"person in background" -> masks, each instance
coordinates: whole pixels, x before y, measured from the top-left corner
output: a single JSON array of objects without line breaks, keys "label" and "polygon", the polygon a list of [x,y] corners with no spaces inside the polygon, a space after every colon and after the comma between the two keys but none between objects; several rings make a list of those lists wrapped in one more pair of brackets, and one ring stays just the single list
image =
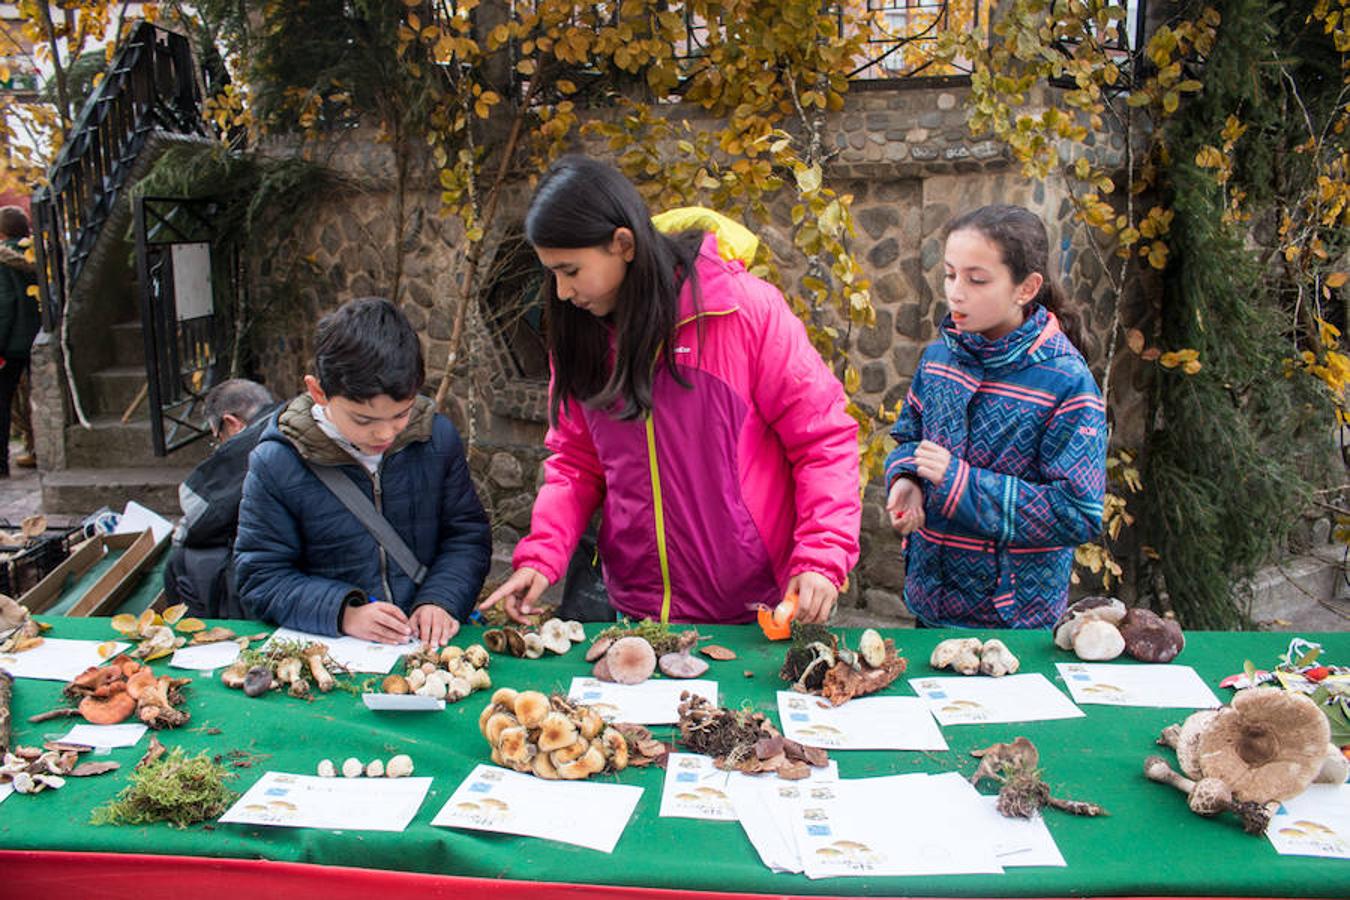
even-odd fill
[{"label": "person in background", "polygon": [[[28,215],[18,206],[0,207],[0,272],[0,435],[4,442],[4,452],[0,459],[0,478],[9,477],[9,460],[8,449],[13,401],[29,362],[32,343],[40,328],[40,318],[37,298],[29,290],[37,284],[34,269],[26,260],[24,243],[31,237]],[[31,449],[26,445],[26,453],[15,460],[16,465],[36,464],[31,455]]]},{"label": "person in background", "polygon": [[205,397],[204,414],[217,447],[208,458],[199,463],[179,487],[179,498],[183,516],[176,527],[164,574],[164,592],[169,603],[187,603],[189,616],[216,618],[248,618],[237,596],[231,560],[238,524],[238,513],[249,455],[261,437],[268,418],[279,407],[268,388],[247,379],[231,379],[214,386]]}]

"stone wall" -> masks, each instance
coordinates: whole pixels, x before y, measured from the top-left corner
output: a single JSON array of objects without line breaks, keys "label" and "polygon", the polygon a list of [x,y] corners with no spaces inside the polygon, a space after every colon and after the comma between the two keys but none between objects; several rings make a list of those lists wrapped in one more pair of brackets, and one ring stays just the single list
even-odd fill
[{"label": "stone wall", "polygon": [[[941,287],[942,228],[953,215],[990,202],[1020,203],[1034,210],[1048,223],[1056,265],[1092,336],[1085,349],[1099,379],[1105,368],[1104,350],[1114,298],[1059,182],[1029,182],[1009,163],[1000,144],[968,133],[963,109],[965,87],[936,79],[931,85],[851,93],[844,110],[831,116],[825,132],[837,152],[827,171],[827,182],[854,197],[855,249],[872,284],[877,324],[848,335],[847,353],[863,375],[861,401],[893,409],[903,398],[919,357],[945,313]],[[431,390],[440,383],[449,347],[457,269],[458,223],[441,219],[436,184],[411,184],[405,194],[401,230],[386,147],[357,139],[338,152],[335,163],[375,184],[358,198],[338,198],[318,212],[288,252],[311,260],[315,284],[302,290],[304,301],[285,331],[269,335],[257,346],[263,375],[280,395],[297,392],[312,353],[310,333],[318,316],[350,298],[370,294],[394,295],[423,338]],[[472,447],[470,463],[485,505],[492,511],[499,562],[528,527],[528,512],[539,480],[547,385],[511,377],[501,348],[475,308],[466,319],[464,361],[453,370],[450,413]],[[882,484],[866,487],[861,562],[841,603],[846,616],[893,623],[909,617],[900,598],[903,582],[899,542],[886,525]],[[792,259],[787,202],[771,208],[770,221],[749,223],[780,259]],[[521,182],[501,198],[497,225],[518,228],[529,193]],[[1134,392],[1116,416],[1142,423],[1142,397]],[[717,127],[697,110],[673,106],[668,114],[687,117],[693,127]],[[1098,148],[1109,162],[1118,138]],[[602,143],[579,148],[606,156]],[[790,282],[802,273],[788,266],[783,273]]]}]

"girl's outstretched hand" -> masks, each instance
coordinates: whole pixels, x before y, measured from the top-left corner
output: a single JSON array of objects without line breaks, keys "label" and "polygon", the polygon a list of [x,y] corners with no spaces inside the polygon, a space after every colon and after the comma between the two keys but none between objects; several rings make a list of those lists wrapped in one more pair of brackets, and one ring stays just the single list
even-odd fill
[{"label": "girl's outstretched hand", "polygon": [[951,461],[951,454],[946,448],[932,441],[925,440],[920,442],[915,451],[915,458],[917,474],[922,478],[936,485],[941,485]]},{"label": "girl's outstretched hand", "polygon": [[838,596],[838,589],[829,579],[817,572],[801,572],[790,579],[786,593],[798,595],[797,619],[804,623],[824,623],[832,611]]},{"label": "girl's outstretched hand", "polygon": [[902,536],[907,536],[922,527],[925,521],[923,505],[923,488],[910,478],[899,478],[891,487],[886,508],[893,529]]},{"label": "girl's outstretched hand", "polygon": [[541,572],[529,567],[521,567],[513,572],[511,576],[477,607],[479,610],[490,608],[500,601],[505,600],[505,609],[509,617],[518,622],[527,623],[526,616],[537,612],[534,604],[550,584]]}]

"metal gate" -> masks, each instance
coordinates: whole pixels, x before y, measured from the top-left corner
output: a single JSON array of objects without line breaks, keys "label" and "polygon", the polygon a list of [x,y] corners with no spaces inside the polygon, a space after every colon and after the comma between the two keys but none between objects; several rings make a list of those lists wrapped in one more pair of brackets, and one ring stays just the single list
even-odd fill
[{"label": "metal gate", "polygon": [[213,225],[216,204],[214,200],[142,196],[133,199],[137,277],[145,351],[147,390],[154,454],[162,457],[212,433],[203,411],[205,392],[227,376],[227,325],[234,298],[234,244],[220,241]]}]

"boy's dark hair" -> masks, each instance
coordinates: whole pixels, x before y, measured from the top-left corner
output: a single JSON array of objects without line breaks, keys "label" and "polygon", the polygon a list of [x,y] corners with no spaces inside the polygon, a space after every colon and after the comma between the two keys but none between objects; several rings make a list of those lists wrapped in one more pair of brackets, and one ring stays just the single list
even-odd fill
[{"label": "boy's dark hair", "polygon": [[657,232],[638,189],[612,165],[580,155],[565,155],[554,162],[541,180],[523,223],[527,239],[535,248],[570,249],[608,245],[619,227],[629,228],[634,236],[634,259],[629,263],[613,314],[615,360],[610,368],[610,329],[603,320],[556,297],[556,280],[550,276],[544,286],[548,346],[552,357],[554,382],[550,403],[550,421],[556,423],[561,405],[571,398],[614,413],[620,420],[642,417],[651,409],[656,360],[665,366],[680,385],[690,386],[677,370],[673,348],[681,285],[687,277],[692,283],[696,308],[699,296],[694,265],[704,236],[694,231],[673,237]]},{"label": "boy's dark hair", "polygon": [[17,206],[5,206],[0,208],[0,238],[9,239],[22,239],[30,236],[31,228],[28,216],[22,208]]},{"label": "boy's dark hair", "polygon": [[420,341],[406,317],[389,301],[381,298],[369,297],[350,301],[319,321],[316,333],[315,370],[320,386],[328,397],[338,396],[358,402],[364,402],[383,394],[398,402],[415,396],[425,382],[424,360]]},{"label": "boy's dark hair", "polygon": [[946,235],[965,230],[976,231],[999,248],[1003,262],[1010,270],[1014,283],[1020,283],[1033,273],[1042,274],[1043,283],[1032,304],[1038,303],[1055,315],[1065,336],[1081,351],[1084,347],[1082,330],[1078,315],[1069,307],[1068,299],[1049,266],[1049,245],[1047,231],[1041,218],[1026,208],[1014,205],[996,204],[982,207],[953,219],[946,228]]}]

